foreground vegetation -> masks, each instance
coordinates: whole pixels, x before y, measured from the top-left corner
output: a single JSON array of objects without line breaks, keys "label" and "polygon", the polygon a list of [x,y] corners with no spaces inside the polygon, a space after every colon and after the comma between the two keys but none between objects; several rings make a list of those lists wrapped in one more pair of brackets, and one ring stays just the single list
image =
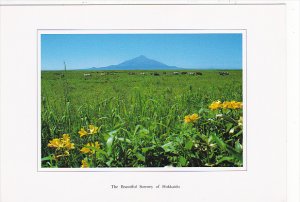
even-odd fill
[{"label": "foreground vegetation", "polygon": [[[60,71],[42,72],[41,152],[42,156],[42,167],[163,167],[167,166],[182,167],[237,167],[243,165],[243,150],[242,71],[228,71],[230,75],[220,76],[217,71],[202,71],[203,75],[195,75],[183,74],[175,75],[171,72],[161,72],[155,76],[146,71],[130,74],[126,71],[103,73],[104,72]],[[84,76],[85,73],[90,75]]]}]

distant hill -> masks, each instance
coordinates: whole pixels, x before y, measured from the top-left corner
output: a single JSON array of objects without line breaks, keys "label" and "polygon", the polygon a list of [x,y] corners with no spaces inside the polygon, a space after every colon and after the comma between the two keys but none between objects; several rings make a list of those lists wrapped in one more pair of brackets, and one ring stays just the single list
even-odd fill
[{"label": "distant hill", "polygon": [[170,66],[152,59],[150,59],[145,56],[141,55],[142,56],[139,56],[130,60],[125,61],[117,65],[112,65],[104,67],[97,67],[89,68],[89,70],[177,70],[184,69],[174,66]]}]

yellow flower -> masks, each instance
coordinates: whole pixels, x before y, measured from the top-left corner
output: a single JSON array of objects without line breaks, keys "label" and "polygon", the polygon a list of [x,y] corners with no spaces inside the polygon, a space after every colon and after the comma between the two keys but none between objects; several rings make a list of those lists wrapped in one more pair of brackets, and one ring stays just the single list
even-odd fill
[{"label": "yellow flower", "polygon": [[70,135],[68,134],[63,134],[62,140],[63,139],[65,141],[69,141],[70,139]]},{"label": "yellow flower", "polygon": [[212,102],[210,106],[208,107],[212,110],[215,110],[221,108],[222,104],[221,101],[217,100],[217,101]]},{"label": "yellow flower", "polygon": [[79,151],[85,154],[89,153],[91,150],[88,148],[86,147],[84,147]]},{"label": "yellow flower", "polygon": [[223,109],[230,109],[232,104],[230,103],[232,102],[226,101],[221,104],[221,105]]},{"label": "yellow flower", "polygon": [[243,106],[242,102],[240,102],[232,101],[231,104],[232,105],[232,109],[242,109],[243,107]]},{"label": "yellow flower", "polygon": [[195,122],[200,118],[198,114],[191,114],[193,115],[189,115],[185,116],[184,121],[186,123]]},{"label": "yellow flower", "polygon": [[88,163],[85,159],[81,161],[82,165],[81,164],[81,168],[89,168],[89,167]]},{"label": "yellow flower", "polygon": [[232,101],[224,101],[223,103],[219,101],[215,101],[208,107],[212,110],[221,109],[219,108],[228,109],[242,109],[243,105],[242,102]]},{"label": "yellow flower", "polygon": [[75,147],[74,143],[71,143],[70,139],[70,135],[68,134],[63,134],[63,138],[61,140],[63,143],[65,148],[69,149],[67,150],[74,149]]},{"label": "yellow flower", "polygon": [[187,123],[191,122],[190,117],[188,114],[186,117],[185,115],[184,122]]},{"label": "yellow flower", "polygon": [[97,127],[93,125],[89,125],[87,131],[83,128],[80,129],[80,131],[78,131],[78,133],[80,136],[81,137],[88,135],[96,134],[99,130],[99,127]]},{"label": "yellow flower", "polygon": [[92,134],[96,134],[97,133],[99,128],[93,125],[89,125],[88,127],[89,129],[88,130],[89,132],[87,133]]},{"label": "yellow flower", "polygon": [[67,150],[74,149],[75,147],[74,143],[72,143],[69,141],[65,143],[65,148],[69,149]]},{"label": "yellow flower", "polygon": [[91,153],[89,154],[94,154],[96,150],[100,148],[100,145],[98,141],[94,142],[96,143],[87,143],[80,151],[85,154]]},{"label": "yellow flower", "polygon": [[49,141],[48,145],[47,146],[49,147],[56,148],[55,152],[56,153],[52,155],[56,161],[58,161],[60,157],[65,157],[70,155],[69,150],[74,149],[75,147],[74,143],[71,143],[70,136],[69,134],[63,134],[61,138],[55,138]]},{"label": "yellow flower", "polygon": [[199,115],[197,114],[192,114],[190,117],[191,121],[193,122],[199,119]]},{"label": "yellow flower", "polygon": [[63,144],[59,138],[55,138],[52,140],[50,140],[47,146],[50,147],[59,148],[57,149],[63,148]]},{"label": "yellow flower", "polygon": [[84,130],[86,129],[82,128],[81,129],[78,133],[80,136],[81,137],[86,136],[88,133]]},{"label": "yellow flower", "polygon": [[68,150],[72,149],[76,148],[75,147],[74,143],[71,143],[70,136],[69,134],[63,134],[63,137],[61,138],[55,138],[49,141],[48,145],[46,146],[55,148],[60,149],[64,148]]},{"label": "yellow flower", "polygon": [[232,101],[228,102],[230,101],[225,101],[227,102],[223,102],[222,107],[222,108],[227,109],[242,109],[242,102]]},{"label": "yellow flower", "polygon": [[95,147],[96,149],[100,149],[100,143],[99,145],[98,141],[95,142]]}]

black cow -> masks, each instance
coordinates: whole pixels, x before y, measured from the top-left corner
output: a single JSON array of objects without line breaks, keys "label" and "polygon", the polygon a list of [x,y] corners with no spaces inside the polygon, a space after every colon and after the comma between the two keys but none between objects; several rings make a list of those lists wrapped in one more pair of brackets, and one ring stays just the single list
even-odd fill
[{"label": "black cow", "polygon": [[229,72],[219,72],[219,75],[224,76],[229,75]]}]

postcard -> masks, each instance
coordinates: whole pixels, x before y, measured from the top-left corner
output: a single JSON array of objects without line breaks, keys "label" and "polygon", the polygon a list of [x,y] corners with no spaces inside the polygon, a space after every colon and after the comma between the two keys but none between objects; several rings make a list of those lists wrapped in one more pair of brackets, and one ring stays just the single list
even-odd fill
[{"label": "postcard", "polygon": [[291,157],[286,154],[297,153],[296,111],[297,93],[291,90],[298,82],[295,53],[300,50],[295,46],[298,39],[295,33],[299,33],[290,22],[297,10],[294,3],[239,4],[230,2],[225,4],[169,3],[103,3],[87,2],[74,3],[52,4],[35,3],[27,4],[1,3],[0,35],[1,81],[1,201],[7,202],[98,201],[133,201],[142,202],[158,201],[253,202],[292,202],[298,191],[291,192],[292,188],[297,189],[297,157]]}]

